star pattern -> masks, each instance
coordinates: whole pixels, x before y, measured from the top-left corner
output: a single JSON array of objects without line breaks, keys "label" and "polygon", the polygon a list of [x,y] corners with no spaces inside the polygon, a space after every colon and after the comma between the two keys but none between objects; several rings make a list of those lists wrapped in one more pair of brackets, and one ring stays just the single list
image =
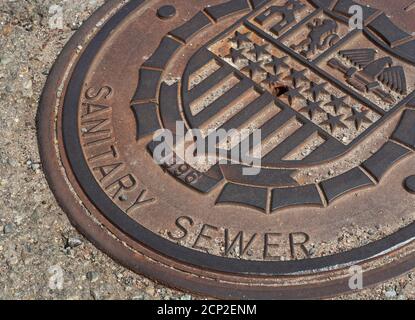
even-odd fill
[{"label": "star pattern", "polygon": [[269,73],[268,73],[266,78],[263,82],[263,83],[268,85],[271,86],[275,84],[276,83],[281,81],[281,74],[274,75]]},{"label": "star pattern", "polygon": [[233,63],[236,63],[240,61],[249,60],[243,55],[244,49],[239,49],[231,48],[230,50],[230,54],[225,58],[231,58]]},{"label": "star pattern", "polygon": [[341,109],[344,108],[349,108],[349,107],[345,102],[346,96],[340,97],[340,98],[333,95],[331,95],[331,102],[327,103],[326,106],[333,106],[337,115]]},{"label": "star pattern", "polygon": [[302,112],[307,112],[311,120],[313,119],[316,114],[316,113],[320,112],[321,113],[325,113],[325,112],[321,107],[321,102],[319,101],[314,101],[314,102],[307,99],[307,106],[299,110]]},{"label": "star pattern", "polygon": [[242,47],[243,44],[247,43],[251,43],[251,41],[248,37],[250,34],[250,32],[243,34],[237,31],[235,32],[235,36],[229,40],[233,43],[236,43],[238,49]]},{"label": "star pattern", "polygon": [[271,56],[267,49],[269,46],[268,44],[262,45],[254,44],[254,48],[249,51],[249,53],[254,54],[256,58],[257,61],[262,60],[267,57]]},{"label": "star pattern", "polygon": [[289,104],[292,106],[295,101],[300,100],[305,100],[305,98],[301,93],[302,87],[298,87],[294,88],[292,87],[283,95],[286,95],[288,98]]},{"label": "star pattern", "polygon": [[[284,55],[282,51],[274,55],[275,48],[271,50],[271,45],[266,42],[262,42],[252,39],[252,32],[243,33],[236,31],[230,40],[232,43],[225,57],[227,62],[233,61],[232,67],[250,78],[265,91],[269,92],[277,99],[281,99],[295,111],[301,113],[303,116],[329,134],[347,144],[362,134],[364,124],[372,125],[377,120],[371,120],[371,110],[363,105],[352,106],[356,101],[351,97],[339,94],[340,90],[335,88],[312,70],[306,68],[302,69],[288,56]],[[224,57],[222,47],[215,49],[215,54]],[[338,134],[344,134],[344,137],[339,137]],[[346,135],[348,140],[344,142]],[[344,131],[339,129],[349,129]]]},{"label": "star pattern", "polygon": [[248,66],[245,67],[241,70],[249,73],[251,78],[253,78],[257,76],[258,75],[262,75],[268,72],[263,68],[263,66],[262,62],[257,62],[249,61],[249,62]]},{"label": "star pattern", "polygon": [[335,116],[329,113],[327,113],[328,118],[329,119],[321,123],[321,125],[326,125],[330,126],[331,132],[333,133],[339,128],[343,128],[347,129],[348,127],[341,121],[344,119],[344,115],[343,114]]},{"label": "star pattern", "polygon": [[328,92],[326,89],[327,83],[324,83],[318,84],[314,82],[311,82],[310,84],[310,88],[306,91],[310,93],[311,93],[314,99],[314,100],[318,100],[321,94],[328,94]]},{"label": "star pattern", "polygon": [[272,67],[274,71],[275,74],[279,73],[279,71],[283,68],[289,68],[289,67],[286,62],[286,61],[288,58],[287,56],[280,58],[273,56],[271,62],[266,64],[267,67]]},{"label": "star pattern", "polygon": [[299,87],[297,86],[303,81],[307,80],[307,78],[305,75],[306,69],[300,71],[293,69],[291,69],[290,75],[285,79],[289,80],[293,80],[292,81],[295,87]]},{"label": "star pattern", "polygon": [[361,112],[354,107],[352,110],[353,115],[345,120],[348,121],[354,121],[357,130],[361,130],[360,129],[363,123],[371,124],[372,122],[367,116],[367,115],[369,111],[367,110]]}]

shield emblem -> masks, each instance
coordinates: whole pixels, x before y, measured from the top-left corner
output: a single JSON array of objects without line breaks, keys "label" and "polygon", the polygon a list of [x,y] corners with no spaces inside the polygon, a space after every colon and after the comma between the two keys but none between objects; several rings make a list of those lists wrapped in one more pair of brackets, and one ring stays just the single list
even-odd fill
[{"label": "shield emblem", "polygon": [[[188,61],[182,77],[178,83],[170,84],[164,81],[160,86],[159,107],[160,117],[164,127],[175,131],[174,122],[184,120],[190,129],[235,129],[248,128],[261,130],[262,159],[261,172],[255,176],[243,176],[242,170],[246,164],[214,165],[204,170],[189,166],[178,172],[174,162],[165,166],[168,171],[183,182],[201,192],[210,192],[224,181],[228,182],[218,199],[218,203],[235,203],[250,206],[267,212],[294,205],[327,205],[343,195],[358,188],[375,185],[390,166],[410,152],[412,129],[406,128],[414,117],[413,112],[406,111],[395,133],[376,139],[382,127],[414,99],[415,69],[414,41],[411,36],[401,30],[383,14],[372,8],[362,7],[364,19],[363,29],[350,30],[348,8],[356,3],[352,1],[310,1],[290,0],[260,1],[230,1],[217,10],[206,9],[206,13],[195,17],[184,26],[171,32],[159,48],[172,48],[171,53],[178,49],[167,42],[175,40],[188,41],[182,34],[189,34],[189,30],[206,28],[209,24],[206,14],[217,22],[232,13],[248,12],[243,18],[198,49]],[[342,167],[339,174],[327,174],[328,168]],[[270,209],[267,203],[269,189],[273,190]],[[156,146],[153,141],[148,147],[152,152]],[[138,120],[142,110],[135,108]],[[249,199],[248,195],[254,195],[255,201]],[[146,125],[138,123],[142,131]],[[318,172],[316,179],[312,172]]]}]

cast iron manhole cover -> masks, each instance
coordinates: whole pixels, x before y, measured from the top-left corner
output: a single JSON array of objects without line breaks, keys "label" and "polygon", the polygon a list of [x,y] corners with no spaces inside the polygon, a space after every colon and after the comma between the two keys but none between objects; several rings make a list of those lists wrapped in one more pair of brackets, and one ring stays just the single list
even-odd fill
[{"label": "cast iron manhole cover", "polygon": [[[109,1],[85,23],[65,48],[50,76],[41,102],[39,137],[44,166],[52,189],[75,226],[97,246],[127,267],[171,286],[214,297],[231,298],[301,298],[324,297],[350,291],[350,267],[358,265],[363,269],[363,285],[368,286],[401,274],[415,266],[415,181],[415,44],[414,1],[359,1],[360,6],[350,0],[230,0],[189,0]],[[213,146],[222,152],[220,160],[201,163],[184,160],[179,151],[180,137],[197,127],[202,135],[190,143],[207,141],[215,129],[245,129],[246,134],[238,140],[217,140]],[[249,151],[261,147],[260,163],[246,161],[242,154],[236,162],[232,152],[247,141]],[[158,146],[166,143],[174,152],[173,157],[158,152]],[[160,139],[163,130],[175,134],[171,141]],[[359,10],[363,20],[359,29]]]}]

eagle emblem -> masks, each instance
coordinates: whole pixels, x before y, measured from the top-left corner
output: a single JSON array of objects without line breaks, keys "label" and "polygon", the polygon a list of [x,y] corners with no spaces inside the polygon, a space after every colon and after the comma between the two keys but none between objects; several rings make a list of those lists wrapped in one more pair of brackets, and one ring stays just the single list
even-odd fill
[{"label": "eagle emblem", "polygon": [[403,95],[407,95],[407,86],[405,72],[402,66],[394,66],[393,61],[391,57],[384,57],[376,59],[377,54],[375,49],[353,49],[349,50],[340,51],[339,55],[350,62],[354,66],[349,68],[338,59],[334,58],[328,62],[329,66],[338,70],[345,74],[348,83],[361,92],[372,92],[382,99],[384,102],[392,104],[396,102],[394,97],[381,88],[381,83],[397,93]]}]

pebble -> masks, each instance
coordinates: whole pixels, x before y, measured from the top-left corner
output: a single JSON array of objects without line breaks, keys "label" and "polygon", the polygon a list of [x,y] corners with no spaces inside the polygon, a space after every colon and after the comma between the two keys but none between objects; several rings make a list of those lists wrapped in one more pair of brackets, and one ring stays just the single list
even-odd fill
[{"label": "pebble", "polygon": [[100,293],[96,290],[92,290],[90,291],[91,297],[95,300],[100,300],[101,298],[101,297]]},{"label": "pebble", "polygon": [[95,271],[91,271],[86,274],[87,279],[92,283],[96,282],[97,280],[98,282],[99,277],[99,273]]},{"label": "pebble", "polygon": [[26,163],[27,166],[34,171],[35,171],[39,170],[41,166],[39,162],[35,162],[31,160],[28,160]]},{"label": "pebble", "polygon": [[7,234],[5,235],[12,233],[14,229],[14,228],[13,224],[9,223],[5,225],[3,229],[4,234]]},{"label": "pebble", "polygon": [[394,290],[392,289],[385,292],[385,297],[388,298],[395,298],[397,296],[397,292]]},{"label": "pebble", "polygon": [[2,65],[6,65],[10,63],[11,61],[12,63],[12,59],[8,57],[2,57],[1,59],[0,57],[0,61]]},{"label": "pebble", "polygon": [[14,159],[7,159],[8,164],[12,167],[18,167],[19,163]]},{"label": "pebble", "polygon": [[34,171],[36,171],[40,169],[40,164],[39,163],[35,163],[31,165],[31,169]]},{"label": "pebble", "polygon": [[68,238],[66,243],[66,247],[73,248],[75,248],[81,245],[82,245],[83,242],[79,239],[74,237],[69,237],[71,238]]},{"label": "pebble", "polygon": [[26,80],[23,84],[23,96],[29,98],[33,96],[33,84],[32,80],[28,79],[30,80]]},{"label": "pebble", "polygon": [[16,246],[14,245],[10,245],[5,255],[6,261],[9,266],[12,266],[18,264],[19,260],[19,258],[18,254],[16,250]]}]

